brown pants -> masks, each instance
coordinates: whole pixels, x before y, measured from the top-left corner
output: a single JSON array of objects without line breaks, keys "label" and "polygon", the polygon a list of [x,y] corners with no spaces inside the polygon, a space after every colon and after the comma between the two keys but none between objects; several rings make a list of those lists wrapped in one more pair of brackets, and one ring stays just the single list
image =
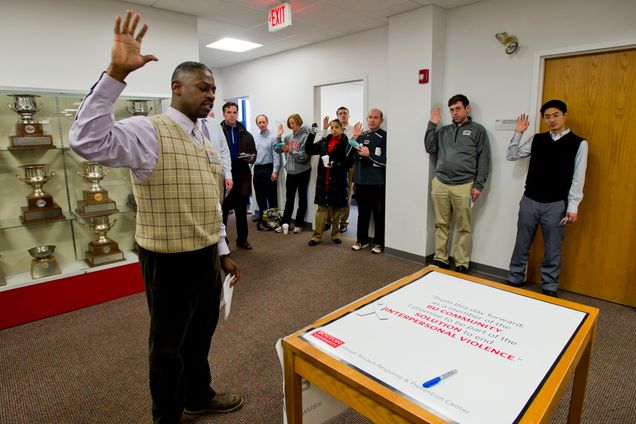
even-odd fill
[{"label": "brown pants", "polygon": [[341,214],[344,208],[337,208],[329,206],[318,206],[315,217],[314,234],[313,232],[312,240],[319,242],[322,240],[322,236],[324,229],[325,223],[329,217],[331,221],[331,240],[340,239],[340,233],[338,228],[338,224],[341,219]]}]

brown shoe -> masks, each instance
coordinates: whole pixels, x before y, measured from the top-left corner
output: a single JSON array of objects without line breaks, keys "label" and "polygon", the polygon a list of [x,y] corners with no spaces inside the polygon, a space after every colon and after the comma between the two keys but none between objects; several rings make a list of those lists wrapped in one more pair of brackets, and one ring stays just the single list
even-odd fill
[{"label": "brown shoe", "polygon": [[250,243],[246,241],[242,242],[237,242],[237,246],[243,249],[248,250],[252,250],[252,247]]},{"label": "brown shoe", "polygon": [[226,413],[235,411],[241,408],[243,404],[243,399],[240,395],[225,393],[217,393],[210,401],[196,408],[190,408],[186,407],[184,413],[192,415],[202,415],[218,413]]}]

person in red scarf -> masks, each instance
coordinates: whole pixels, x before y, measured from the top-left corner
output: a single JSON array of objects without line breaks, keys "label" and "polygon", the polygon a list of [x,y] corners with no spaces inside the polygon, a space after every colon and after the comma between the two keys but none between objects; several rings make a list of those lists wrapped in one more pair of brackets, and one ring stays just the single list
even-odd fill
[{"label": "person in red scarf", "polygon": [[348,206],[348,171],[352,164],[352,153],[353,149],[349,147],[347,137],[343,132],[342,124],[337,120],[332,120],[330,124],[331,133],[319,141],[314,143],[315,133],[310,133],[305,146],[305,152],[310,155],[320,155],[321,159],[318,164],[316,187],[314,202],[318,207],[315,219],[314,232],[308,246],[314,246],[322,241],[322,236],[326,219],[329,215],[331,222],[331,236],[333,243],[341,244],[339,225],[342,210]]}]

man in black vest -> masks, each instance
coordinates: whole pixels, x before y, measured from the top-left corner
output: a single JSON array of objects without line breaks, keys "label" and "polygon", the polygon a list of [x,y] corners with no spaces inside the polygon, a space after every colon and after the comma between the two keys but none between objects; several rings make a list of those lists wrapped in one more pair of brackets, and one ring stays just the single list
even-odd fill
[{"label": "man in black vest", "polygon": [[578,217],[578,207],[583,197],[583,189],[587,162],[588,144],[584,139],[574,134],[566,125],[568,117],[566,104],[560,100],[550,100],[539,109],[550,132],[538,133],[524,143],[520,143],[523,133],[529,126],[528,116],[523,114],[518,117],[514,135],[508,148],[506,159],[517,160],[531,155],[524,194],[521,200],[519,210],[516,241],[511,260],[507,284],[517,287],[523,286],[530,247],[537,229],[540,224],[544,241],[544,259],[540,267],[543,293],[556,298],[561,265],[561,246],[565,232],[565,224],[577,222]]}]

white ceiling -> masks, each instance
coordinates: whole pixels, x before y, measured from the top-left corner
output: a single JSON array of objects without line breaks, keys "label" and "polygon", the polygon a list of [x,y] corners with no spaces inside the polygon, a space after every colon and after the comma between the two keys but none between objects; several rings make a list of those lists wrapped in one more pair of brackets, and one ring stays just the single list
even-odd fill
[{"label": "white ceiling", "polygon": [[[268,32],[267,20],[268,10],[281,3],[279,0],[126,0],[130,3],[197,16],[198,26],[200,61],[214,68],[221,68],[295,48],[386,25],[390,16],[434,4],[444,8],[451,8],[476,2],[481,0],[288,0],[292,10],[292,26],[273,33]],[[236,53],[206,48],[206,45],[225,37],[232,37],[262,44],[262,47],[243,53]]]}]

